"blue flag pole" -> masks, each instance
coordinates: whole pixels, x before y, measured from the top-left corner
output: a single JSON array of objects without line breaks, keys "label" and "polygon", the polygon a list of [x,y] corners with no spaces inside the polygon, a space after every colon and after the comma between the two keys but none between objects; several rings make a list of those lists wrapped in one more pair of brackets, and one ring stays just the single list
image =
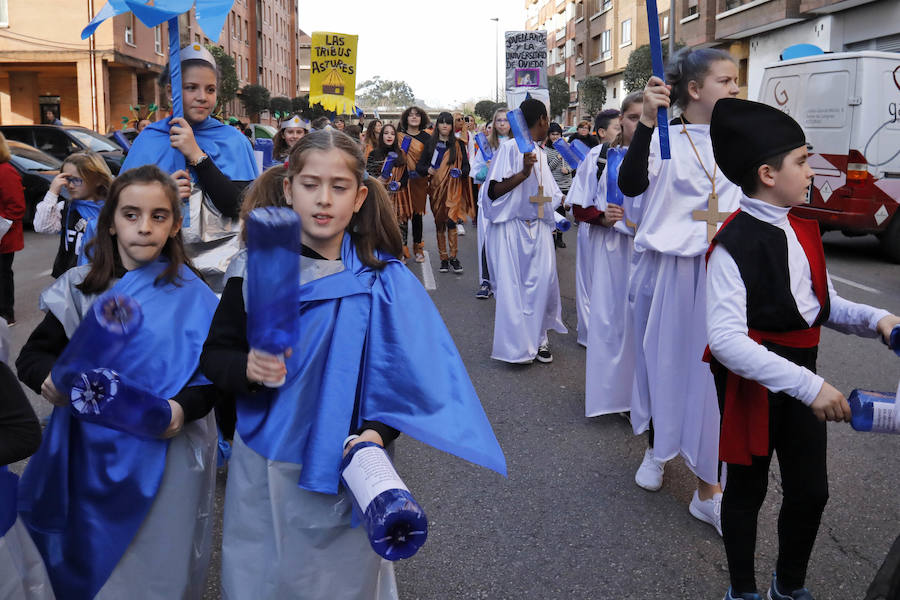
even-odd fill
[{"label": "blue flag pole", "polygon": [[[659,27],[657,5],[656,0],[646,0],[649,31],[649,36],[653,74],[664,81],[665,79],[662,50]],[[666,108],[660,107],[657,115],[661,158],[670,159],[668,120]]]},{"label": "blue flag pole", "polygon": [[173,117],[183,117],[182,90],[182,82],[180,60],[180,37],[178,21],[178,16],[168,19],[169,53],[169,63],[173,113]]}]

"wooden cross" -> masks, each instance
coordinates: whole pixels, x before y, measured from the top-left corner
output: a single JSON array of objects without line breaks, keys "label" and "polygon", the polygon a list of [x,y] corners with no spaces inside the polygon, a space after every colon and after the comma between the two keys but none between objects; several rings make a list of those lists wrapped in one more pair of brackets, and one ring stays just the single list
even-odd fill
[{"label": "wooden cross", "polygon": [[543,189],[542,185],[538,185],[538,191],[537,196],[533,196],[529,198],[530,203],[538,205],[538,218],[543,220],[544,216],[544,203],[552,202],[553,198],[551,197],[547,197],[543,195]]},{"label": "wooden cross", "polygon": [[711,193],[708,197],[708,210],[695,210],[691,213],[694,221],[705,221],[707,225],[707,241],[711,242],[717,231],[718,223],[722,222],[730,216],[730,213],[719,212],[718,207],[718,197],[716,193]]},{"label": "wooden cross", "polygon": [[631,221],[626,218],[625,221],[626,226],[635,231],[638,226],[638,224]]}]

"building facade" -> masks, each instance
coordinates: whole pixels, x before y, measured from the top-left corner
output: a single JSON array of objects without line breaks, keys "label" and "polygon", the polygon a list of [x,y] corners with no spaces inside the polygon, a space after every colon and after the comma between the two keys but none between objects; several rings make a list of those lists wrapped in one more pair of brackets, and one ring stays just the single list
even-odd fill
[{"label": "building facade", "polygon": [[[80,40],[81,31],[103,5],[101,1],[53,0],[54,19],[48,20],[46,11],[28,0],[0,0],[0,124],[29,124],[45,122],[48,109],[66,125],[81,125],[103,133],[123,126],[123,119],[135,117],[130,106],[166,103],[166,90],[158,79],[168,61],[168,39],[166,25],[148,29],[130,14],[119,15],[103,23],[89,40]],[[219,38],[218,46],[234,59],[239,86],[261,84],[268,88],[272,96],[292,97],[308,93],[309,55],[309,38],[297,29],[297,5],[290,0],[235,0]],[[210,40],[199,27],[193,10],[180,19],[181,46],[191,43],[209,44]],[[237,98],[224,107],[225,116],[234,115],[246,120],[248,116]],[[272,121],[265,112],[261,117],[262,122]]]}]

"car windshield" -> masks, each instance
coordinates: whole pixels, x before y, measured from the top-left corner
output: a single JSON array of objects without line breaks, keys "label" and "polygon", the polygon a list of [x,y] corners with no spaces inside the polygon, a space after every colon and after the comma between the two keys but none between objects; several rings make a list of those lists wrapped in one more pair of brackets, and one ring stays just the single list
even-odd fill
[{"label": "car windshield", "polygon": [[96,133],[89,130],[72,128],[66,130],[76,138],[80,142],[86,146],[91,150],[99,152],[117,151],[121,149],[108,140]]},{"label": "car windshield", "polygon": [[27,145],[10,141],[9,146],[11,154],[11,161],[23,170],[48,171],[59,170],[61,166],[61,161],[39,150]]}]

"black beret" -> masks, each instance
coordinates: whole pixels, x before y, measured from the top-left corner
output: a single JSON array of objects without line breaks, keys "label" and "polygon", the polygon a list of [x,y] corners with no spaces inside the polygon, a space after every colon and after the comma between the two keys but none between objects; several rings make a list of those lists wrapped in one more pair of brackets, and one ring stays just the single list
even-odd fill
[{"label": "black beret", "polygon": [[711,116],[710,133],[715,161],[727,178],[736,184],[750,171],[761,165],[767,159],[806,145],[805,135],[799,124],[787,114],[766,104],[734,98],[725,98],[717,101]]},{"label": "black beret", "polygon": [[560,125],[556,122],[552,122],[549,126],[548,134],[549,133],[557,133],[562,134],[562,129]]}]

